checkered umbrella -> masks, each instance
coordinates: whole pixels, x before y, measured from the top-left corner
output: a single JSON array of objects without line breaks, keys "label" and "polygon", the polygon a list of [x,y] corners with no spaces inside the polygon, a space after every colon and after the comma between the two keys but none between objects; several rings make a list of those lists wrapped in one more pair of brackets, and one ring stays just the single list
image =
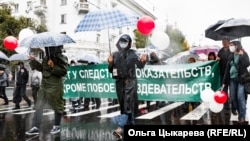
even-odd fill
[{"label": "checkered umbrella", "polygon": [[75,32],[90,31],[100,31],[105,29],[116,28],[124,27],[129,26],[135,26],[139,17],[130,13],[125,12],[118,9],[112,8],[114,9],[107,9],[91,11],[84,16],[84,17],[77,26],[75,30],[74,30]]},{"label": "checkered umbrella", "polygon": [[19,47],[37,48],[47,47],[51,47],[60,46],[69,43],[75,43],[75,41],[69,36],[65,34],[49,32],[44,32],[36,34],[27,37],[22,40],[19,45]]},{"label": "checkered umbrella", "polygon": [[[135,26],[137,22],[138,18],[138,16],[137,15],[114,8],[112,9],[105,9],[92,11],[86,14],[84,17],[77,26],[75,30],[74,29],[75,32],[94,31],[100,31],[106,29],[120,28],[122,27]],[[111,53],[111,51],[110,42],[109,43],[109,47]],[[109,36],[109,31],[108,33],[108,38]]]}]

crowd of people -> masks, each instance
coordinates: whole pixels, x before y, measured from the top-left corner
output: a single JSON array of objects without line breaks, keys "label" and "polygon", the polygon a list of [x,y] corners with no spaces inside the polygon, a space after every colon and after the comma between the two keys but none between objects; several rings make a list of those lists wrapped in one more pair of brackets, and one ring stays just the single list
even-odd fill
[{"label": "crowd of people", "polygon": [[[35,112],[33,120],[32,128],[25,133],[29,135],[39,134],[39,130],[42,120],[42,115],[44,107],[48,106],[54,110],[54,123],[50,133],[54,134],[59,133],[61,121],[64,111],[65,100],[63,98],[63,84],[67,71],[67,67],[77,65],[77,63],[72,60],[68,65],[68,58],[62,54],[62,46],[55,47],[45,47],[45,56],[41,62],[37,61],[34,56],[29,56],[29,64],[31,68],[31,80],[29,81],[29,71],[25,68],[23,62],[18,62],[18,68],[16,77],[13,101],[15,105],[14,109],[20,109],[20,103],[24,98],[29,108],[32,104],[32,100],[26,95],[26,88],[29,82],[29,84],[32,89],[32,94]],[[137,68],[141,69],[145,67],[145,65],[163,65],[155,52],[151,52],[149,56],[145,54],[138,55],[137,51],[131,48],[132,44],[132,40],[130,36],[124,33],[119,39],[116,45],[118,50],[111,53],[107,59],[108,69],[115,81],[117,100],[120,110],[120,117],[122,122],[117,123],[117,128],[113,131],[113,135],[118,139],[122,139],[123,131],[125,125],[135,125],[135,114],[138,109],[139,102],[137,92],[137,83],[136,70]],[[240,81],[239,76],[247,72],[250,64],[248,53],[244,51],[240,41],[231,41],[226,38],[222,40],[223,47],[217,52],[210,52],[207,56],[208,61],[219,61],[220,77],[220,84],[222,89],[229,97],[226,103],[224,103],[224,110],[219,114],[227,114],[226,111],[230,111],[233,115],[238,115],[238,124],[244,124],[246,119],[246,101],[244,89],[244,82]],[[100,108],[101,102],[101,98],[89,98],[78,97],[70,99],[72,103],[72,109],[83,105],[84,109],[88,109],[91,101],[96,104],[96,109]],[[4,98],[4,105],[9,105],[9,100],[5,93],[5,89],[8,85],[8,76],[5,72],[5,67],[0,65],[0,98]],[[166,101],[156,101],[156,109],[166,105]],[[187,63],[196,63],[196,58],[188,58]],[[146,109],[149,110],[150,106],[150,101],[147,101]],[[229,120],[225,119],[226,123],[222,124],[228,124]],[[93,63],[87,63],[87,65],[91,65]],[[195,108],[197,105],[193,105]]]}]

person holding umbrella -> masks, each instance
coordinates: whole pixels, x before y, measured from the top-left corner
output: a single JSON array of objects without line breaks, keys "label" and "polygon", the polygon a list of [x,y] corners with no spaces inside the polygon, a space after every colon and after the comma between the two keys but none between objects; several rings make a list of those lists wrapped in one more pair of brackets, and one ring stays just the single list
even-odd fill
[{"label": "person holding umbrella", "polygon": [[[225,75],[225,71],[228,60],[231,53],[229,49],[230,43],[230,39],[228,38],[223,38],[222,40],[222,44],[223,46],[218,52],[216,59],[217,60],[219,61],[220,75],[220,82],[222,86],[224,75]],[[234,115],[237,115],[236,109],[233,104],[230,100],[230,98],[224,105],[224,109],[228,111],[230,111],[230,101],[231,103],[231,110]],[[228,85],[226,85],[223,87],[223,91],[227,93],[228,95]],[[228,122],[229,122],[229,119],[224,120]],[[222,116],[224,116],[223,114]]]},{"label": "person holding umbrella", "polygon": [[30,60],[31,60],[29,63],[32,68],[34,68],[42,73],[42,79],[40,88],[38,92],[38,96],[37,101],[35,107],[35,112],[33,120],[33,126],[30,130],[25,133],[28,135],[34,135],[39,134],[39,130],[43,115],[43,110],[45,105],[48,104],[54,111],[54,125],[51,131],[50,132],[51,134],[55,134],[60,132],[60,129],[61,119],[64,112],[63,86],[64,81],[67,74],[68,60],[66,56],[62,54],[62,47],[64,46],[56,46],[52,47],[45,47],[45,56],[41,63],[36,60],[33,56],[29,56]]},{"label": "person holding umbrella", "polygon": [[136,68],[140,68],[140,69],[144,68],[145,65],[147,60],[147,56],[146,54],[142,54],[140,58],[137,54],[136,51],[131,49],[132,44],[132,40],[130,36],[126,34],[125,34],[121,36],[116,44],[118,51],[114,52],[109,56],[107,61],[108,63],[108,69],[111,74],[112,72],[112,76],[115,80],[117,97],[119,102],[120,110],[122,117],[120,120],[122,120],[122,121],[118,123],[118,127],[113,133],[114,136],[118,139],[122,139],[123,129],[125,124],[132,125],[136,124],[135,123],[134,118],[135,110],[138,110],[138,102],[137,87]]}]

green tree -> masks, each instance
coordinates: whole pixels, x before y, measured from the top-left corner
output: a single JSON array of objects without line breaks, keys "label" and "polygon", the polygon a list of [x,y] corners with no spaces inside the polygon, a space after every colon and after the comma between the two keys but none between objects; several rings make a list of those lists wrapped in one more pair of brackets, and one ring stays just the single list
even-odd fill
[{"label": "green tree", "polygon": [[147,36],[144,35],[140,33],[139,32],[136,28],[134,31],[135,39],[134,38],[135,42],[135,46],[137,49],[140,48],[145,48],[147,43]]},{"label": "green tree", "polygon": [[167,25],[166,32],[168,35],[170,39],[170,43],[168,48],[165,50],[165,54],[166,52],[170,57],[173,56],[178,53],[186,50],[189,50],[189,46],[187,41],[185,37],[181,31],[178,29],[172,27],[174,26]]},{"label": "green tree", "polygon": [[[170,42],[169,46],[166,50],[162,51],[169,57],[171,57],[180,52],[187,50],[189,50],[189,46],[187,40],[186,40],[184,35],[183,34],[179,29],[173,28],[173,26],[168,25],[167,24],[165,32],[169,36]],[[150,42],[148,41],[150,37],[148,36],[143,35],[140,33],[139,33],[137,29],[135,31],[134,29],[135,41],[135,45],[137,49],[140,48],[144,48],[148,45],[146,44],[150,44]]]},{"label": "green tree", "polygon": [[6,6],[1,8],[0,9],[0,39],[1,43],[0,46],[0,50],[6,54],[8,56],[9,56],[15,53],[15,51],[11,51],[6,49],[3,45],[3,40],[8,36],[13,36],[17,38],[18,38],[18,35],[21,30],[28,27],[37,32],[37,33],[47,31],[47,29],[45,25],[39,25],[38,22],[32,19],[27,18],[23,16],[16,18],[11,15],[11,9]]}]

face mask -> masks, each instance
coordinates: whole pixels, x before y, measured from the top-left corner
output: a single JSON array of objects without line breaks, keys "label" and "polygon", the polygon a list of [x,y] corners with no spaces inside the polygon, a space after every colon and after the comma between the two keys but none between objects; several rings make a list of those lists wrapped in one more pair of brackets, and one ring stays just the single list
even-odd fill
[{"label": "face mask", "polygon": [[124,42],[120,41],[119,44],[120,47],[122,48],[126,48],[128,46],[128,42]]},{"label": "face mask", "polygon": [[229,49],[232,53],[233,52],[235,51],[235,46],[230,46]]}]

